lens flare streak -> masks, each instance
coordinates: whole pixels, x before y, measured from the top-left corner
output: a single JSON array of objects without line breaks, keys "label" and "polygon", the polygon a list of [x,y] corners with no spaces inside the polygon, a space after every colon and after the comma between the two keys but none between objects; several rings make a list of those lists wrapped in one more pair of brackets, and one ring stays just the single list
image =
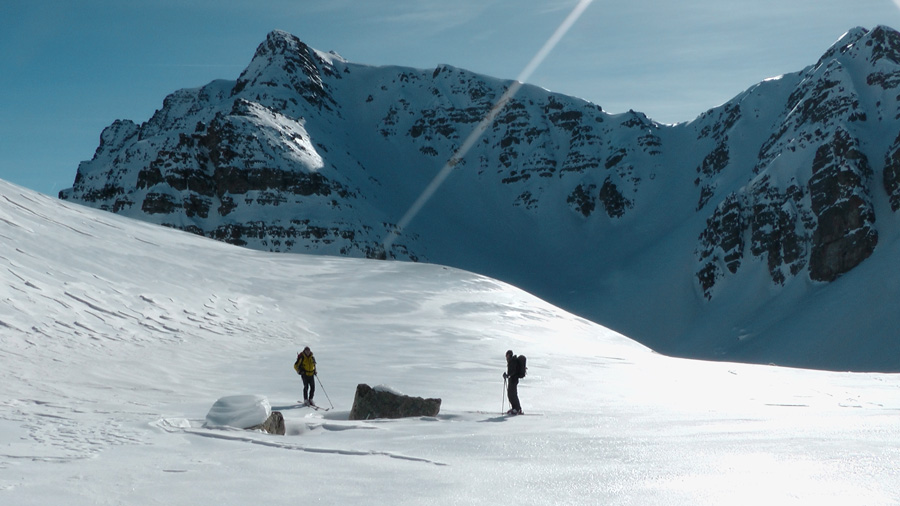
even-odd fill
[{"label": "lens flare streak", "polygon": [[573,10],[560,25],[525,67],[514,82],[507,89],[432,180],[400,220],[395,228],[385,239],[383,243],[383,250],[386,256],[395,241],[403,231],[412,221],[448,177],[458,162],[469,152],[476,142],[483,134],[510,100],[545,59],[592,2],[594,0],[580,0]]}]

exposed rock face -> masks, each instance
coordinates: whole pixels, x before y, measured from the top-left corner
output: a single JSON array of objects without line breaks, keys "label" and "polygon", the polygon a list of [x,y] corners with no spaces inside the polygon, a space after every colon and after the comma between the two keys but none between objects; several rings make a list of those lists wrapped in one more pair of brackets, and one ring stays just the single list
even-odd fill
[{"label": "exposed rock face", "polygon": [[365,420],[379,418],[401,418],[408,417],[435,416],[440,412],[441,399],[431,398],[412,397],[399,394],[383,388],[372,388],[365,384],[358,384],[352,408],[349,416],[349,420]]},{"label": "exposed rock face", "polygon": [[[240,245],[264,250],[306,252],[415,260],[426,259],[426,249],[415,232],[404,234],[387,253],[381,250],[382,240],[394,230],[398,215],[396,190],[430,175],[431,167],[447,161],[471,129],[488,113],[509,84],[444,65],[432,71],[391,68],[378,69],[348,63],[336,55],[318,52],[287,33],[276,31],[269,34],[237,81],[217,81],[198,89],[181,90],[166,98],[162,108],[143,125],[121,120],[106,129],[93,159],[80,165],[73,188],[61,192],[59,197]],[[479,187],[509,187],[510,207],[537,211],[542,198],[562,181],[572,207],[586,219],[599,209],[615,220],[635,205],[631,196],[641,180],[637,167],[653,170],[663,142],[654,132],[660,126],[632,111],[619,120],[586,102],[527,87],[503,111],[471,155],[457,161],[459,167],[478,170],[485,180]],[[349,94],[343,89],[368,89],[365,98]]]},{"label": "exposed rock face", "polygon": [[872,173],[865,156],[858,148],[857,143],[844,129],[839,129],[830,143],[823,144],[817,151],[813,164],[813,177],[808,181],[812,208],[818,220],[812,238],[812,250],[810,256],[810,279],[822,281],[832,281],[839,275],[847,272],[871,255],[877,243],[878,235],[875,225],[875,215],[868,189]]},{"label": "exposed rock face", "polygon": [[[748,256],[765,257],[773,283],[781,285],[805,270],[813,281],[831,281],[853,269],[872,254],[878,242],[873,194],[882,191],[887,193],[894,211],[900,209],[897,142],[877,157],[885,159],[883,189],[874,184],[869,158],[860,145],[873,140],[866,131],[872,121],[881,122],[886,111],[881,101],[871,105],[871,90],[859,87],[855,72],[846,66],[846,61],[865,62],[870,65],[869,84],[886,89],[895,89],[900,82],[885,78],[885,60],[891,61],[889,75],[900,75],[893,57],[900,47],[896,32],[880,27],[870,32],[860,29],[849,32],[814,66],[799,74],[800,80],[788,98],[778,127],[762,145],[754,170],[757,175],[749,184],[728,195],[714,210],[700,239],[697,255],[701,265],[696,276],[705,296],[711,299],[717,282],[729,272],[733,275]],[[718,173],[717,163],[704,163],[702,173]],[[751,239],[749,247],[742,243],[748,232]]]},{"label": "exposed rock face", "polygon": [[[319,53],[285,32],[273,32],[257,51],[249,66],[236,82],[218,81],[199,89],[179,91],[166,98],[162,109],[140,127],[129,121],[118,121],[104,131],[94,159],[81,165],[72,191],[61,192],[61,197],[240,245],[275,251],[312,251],[355,256],[376,256],[380,239],[391,230],[391,224],[363,201],[356,188],[347,187],[346,178],[331,167],[326,167],[322,155],[329,147],[315,143],[305,128],[305,106],[326,115],[337,113],[327,80],[340,78],[332,66],[340,57]],[[417,256],[401,241],[393,251],[400,258],[416,260]],[[376,225],[355,218],[356,208]]]},{"label": "exposed rock face", "polygon": [[897,137],[889,149],[884,161],[885,165],[883,176],[883,186],[888,195],[891,208],[895,212],[900,210],[900,133]]},{"label": "exposed rock face", "polygon": [[[900,34],[887,27],[850,30],[807,69],[762,82],[688,123],[662,126],[636,111],[609,115],[597,105],[525,85],[515,94],[465,154],[457,150],[511,83],[444,65],[427,70],[359,65],[311,48],[289,33],[272,31],[238,79],[172,93],[150,120],[140,125],[119,120],[103,131],[94,159],[80,164],[73,186],[59,197],[239,245],[265,250],[435,262],[471,270],[508,281],[563,307],[628,334],[659,351],[676,348],[667,325],[644,325],[666,313],[664,309],[645,307],[648,299],[695,296],[685,311],[696,316],[698,329],[735,340],[733,325],[712,329],[703,324],[709,306],[746,297],[740,282],[763,286],[775,297],[791,284],[827,283],[849,273],[877,252],[880,239],[895,220],[875,216],[900,210]],[[443,165],[452,166],[452,174],[410,225],[385,249],[385,240]],[[658,275],[658,287],[642,281],[661,258],[671,259],[668,268],[687,273],[676,281],[688,290],[669,290],[673,282]],[[622,280],[623,265],[651,258],[630,280]],[[639,282],[643,295],[620,288],[613,298],[605,291]],[[691,350],[692,356],[721,356],[717,349]]]},{"label": "exposed rock face", "polygon": [[285,422],[282,413],[277,411],[273,411],[264,423],[246,428],[248,430],[260,430],[267,433],[277,435],[285,435]]}]

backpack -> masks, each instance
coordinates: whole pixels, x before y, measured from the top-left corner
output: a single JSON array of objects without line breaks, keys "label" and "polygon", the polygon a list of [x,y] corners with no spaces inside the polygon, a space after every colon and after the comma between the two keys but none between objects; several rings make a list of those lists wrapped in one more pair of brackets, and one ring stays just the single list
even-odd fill
[{"label": "backpack", "polygon": [[518,355],[517,358],[518,363],[517,370],[519,378],[525,378],[527,369],[526,364],[526,357],[523,355]]},{"label": "backpack", "polygon": [[301,360],[301,354],[298,353],[297,358],[294,364],[294,368],[297,373],[297,374],[301,374],[300,366]]}]

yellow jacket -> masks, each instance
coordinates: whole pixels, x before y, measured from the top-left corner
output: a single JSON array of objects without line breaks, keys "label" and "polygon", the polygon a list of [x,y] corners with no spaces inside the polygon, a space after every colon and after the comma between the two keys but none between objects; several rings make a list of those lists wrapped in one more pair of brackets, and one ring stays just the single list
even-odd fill
[{"label": "yellow jacket", "polygon": [[308,376],[312,376],[316,374],[316,361],[313,354],[307,355],[300,353],[294,365],[295,371],[299,374]]}]

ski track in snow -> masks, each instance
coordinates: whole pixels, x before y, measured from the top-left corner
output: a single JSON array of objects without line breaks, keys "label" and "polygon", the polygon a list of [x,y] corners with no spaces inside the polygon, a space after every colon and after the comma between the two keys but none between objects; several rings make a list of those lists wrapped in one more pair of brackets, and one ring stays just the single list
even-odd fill
[{"label": "ski track in snow", "polygon": [[345,456],[382,456],[394,459],[444,466],[448,464],[422,458],[403,455],[382,451],[370,451],[309,447],[299,444],[261,439],[241,434],[219,431],[184,429],[185,433],[200,436],[238,442],[248,443],[280,449],[320,454],[329,454]]}]

